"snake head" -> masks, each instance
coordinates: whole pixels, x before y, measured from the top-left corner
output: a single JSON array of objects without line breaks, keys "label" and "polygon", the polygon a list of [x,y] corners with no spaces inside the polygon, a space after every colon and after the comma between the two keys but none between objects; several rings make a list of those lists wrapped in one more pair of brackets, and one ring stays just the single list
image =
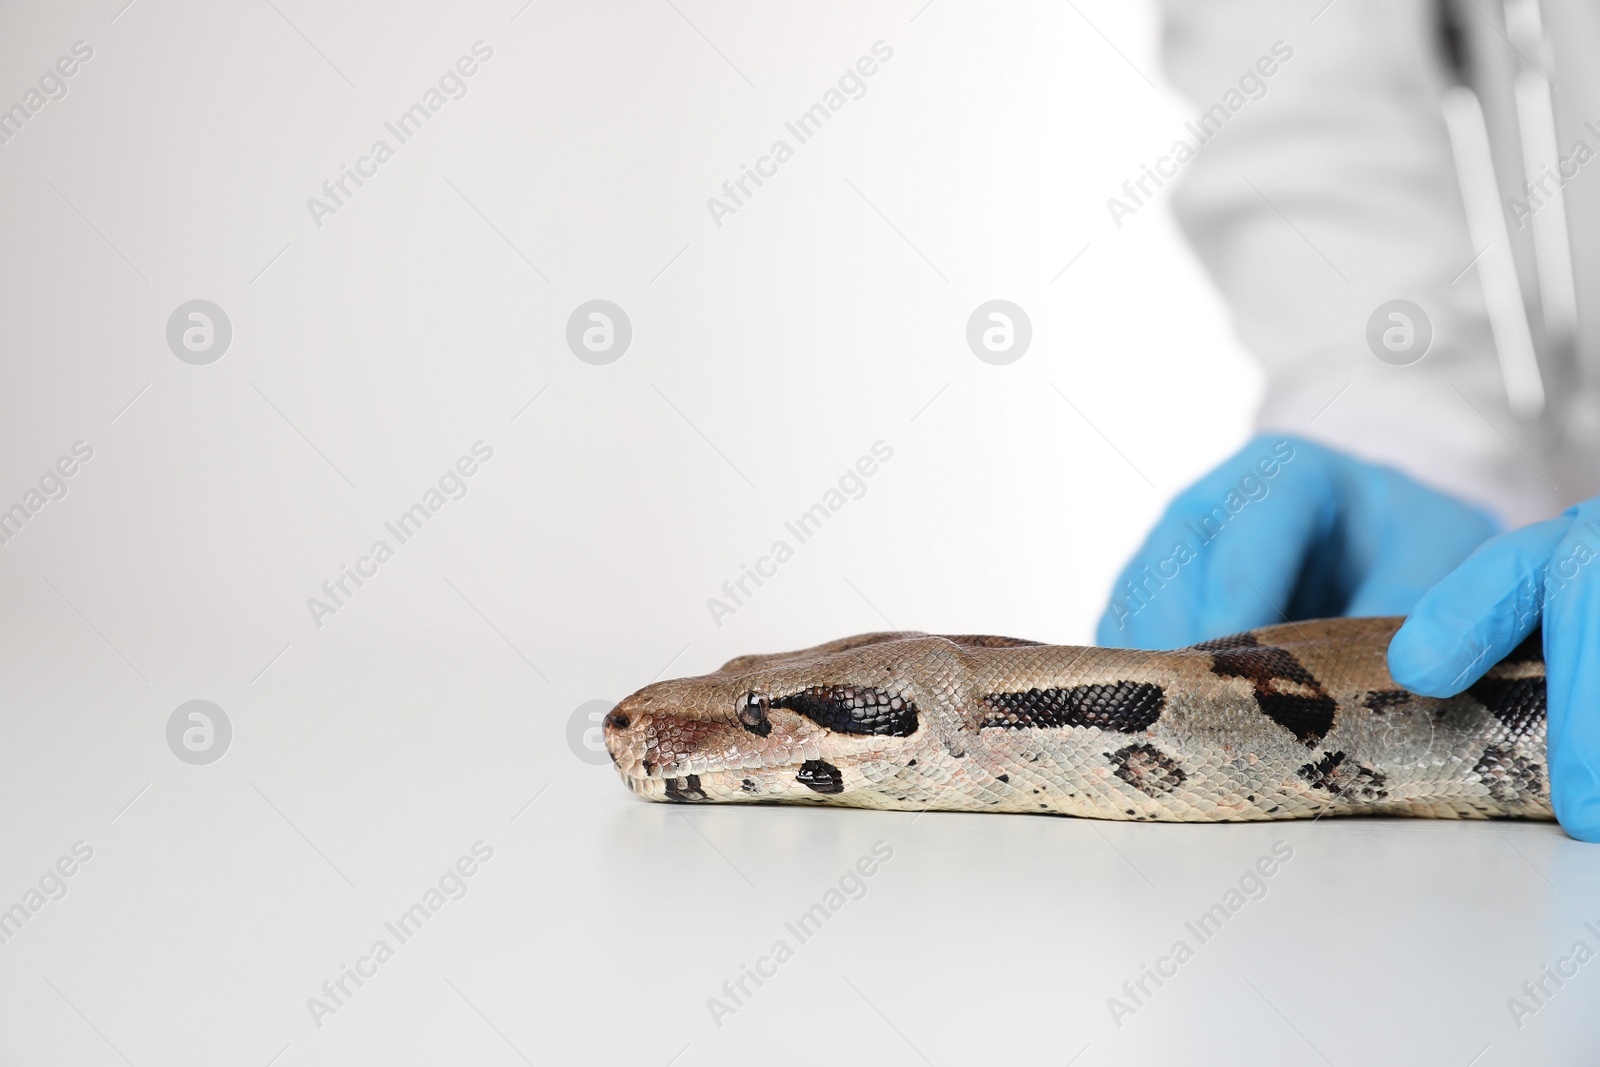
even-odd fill
[{"label": "snake head", "polygon": [[958,650],[948,639],[913,633],[861,635],[797,652],[735,658],[713,674],[652,684],[621,701],[603,720],[604,741],[617,769],[632,792],[648,799],[666,801],[844,801],[854,806],[919,807],[920,782],[945,749],[941,736],[946,732],[938,680],[952,677]]}]

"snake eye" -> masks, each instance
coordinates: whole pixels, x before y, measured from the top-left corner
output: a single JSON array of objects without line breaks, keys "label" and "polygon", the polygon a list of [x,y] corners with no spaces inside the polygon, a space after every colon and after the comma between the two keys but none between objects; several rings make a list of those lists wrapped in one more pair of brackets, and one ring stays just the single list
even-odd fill
[{"label": "snake eye", "polygon": [[737,716],[742,725],[748,730],[758,736],[764,737],[771,733],[771,723],[768,717],[770,700],[767,694],[753,690],[745,696],[738,707]]}]

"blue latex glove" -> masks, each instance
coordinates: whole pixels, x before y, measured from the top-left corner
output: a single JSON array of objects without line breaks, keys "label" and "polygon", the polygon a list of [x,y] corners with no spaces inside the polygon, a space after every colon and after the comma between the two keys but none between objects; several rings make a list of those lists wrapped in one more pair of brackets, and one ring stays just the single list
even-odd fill
[{"label": "blue latex glove", "polygon": [[1423,594],[1499,529],[1493,518],[1479,509],[1428,488],[1393,469],[1373,465],[1303,439],[1263,434],[1175,498],[1118,580],[1096,635],[1101,645],[1150,649],[1173,648],[1286,620],[1347,615],[1405,615]]},{"label": "blue latex glove", "polygon": [[1421,598],[1389,648],[1389,665],[1396,682],[1420,694],[1442,698],[1460,693],[1542,624],[1547,676],[1549,762],[1553,805],[1560,823],[1573,838],[1600,843],[1600,723],[1600,513],[1600,497],[1568,510],[1561,517],[1504,534],[1486,543]]}]

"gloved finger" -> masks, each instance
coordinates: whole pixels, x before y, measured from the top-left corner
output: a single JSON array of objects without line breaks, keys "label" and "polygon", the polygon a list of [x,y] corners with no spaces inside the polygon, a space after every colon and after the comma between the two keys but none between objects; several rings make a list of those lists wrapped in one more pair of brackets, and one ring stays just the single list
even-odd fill
[{"label": "gloved finger", "polygon": [[[1280,621],[1274,602],[1286,603],[1302,561],[1306,539],[1294,530],[1293,508],[1274,507],[1265,514],[1259,504],[1270,496],[1276,479],[1287,480],[1283,469],[1299,455],[1322,456],[1317,446],[1272,435],[1260,435],[1176,497],[1142,547],[1119,576],[1097,632],[1097,642],[1114,647],[1171,648]],[[1218,582],[1208,559],[1223,529],[1231,525],[1265,528],[1249,540],[1259,547],[1225,555],[1221,562],[1233,580]],[[1251,588],[1246,578],[1265,593],[1237,594]],[[1264,560],[1258,548],[1264,545],[1275,550]],[[1251,507],[1248,523],[1235,522]],[[1227,603],[1214,603],[1219,589]],[[1311,471],[1295,471],[1302,481]],[[1301,459],[1301,469],[1312,461]]]},{"label": "gloved finger", "polygon": [[1592,501],[1578,508],[1568,531],[1551,556],[1545,584],[1544,621],[1548,710],[1548,749],[1552,799],[1559,822],[1573,838],[1600,843],[1600,501]]},{"label": "gloved finger", "polygon": [[1096,640],[1102,646],[1148,649],[1177,648],[1200,640],[1197,633],[1201,587],[1196,575],[1187,572],[1194,555],[1185,536],[1187,517],[1182,495],[1170,507],[1117,578],[1106,609],[1098,625]]},{"label": "gloved finger", "polygon": [[1284,621],[1312,550],[1331,525],[1340,506],[1325,472],[1307,467],[1281,473],[1275,482],[1261,482],[1257,497],[1220,494],[1206,511],[1207,521],[1202,527],[1209,539],[1200,544],[1198,565],[1202,581],[1199,627],[1204,640]]},{"label": "gloved finger", "polygon": [[1374,534],[1378,542],[1371,547],[1371,565],[1358,582],[1343,613],[1352,616],[1408,615],[1426,591],[1466,560],[1472,552],[1500,532],[1499,522],[1487,512],[1379,469],[1382,480],[1372,506],[1383,526]]},{"label": "gloved finger", "polygon": [[1405,688],[1425,696],[1446,697],[1459,694],[1524,640],[1540,622],[1544,568],[1572,524],[1571,513],[1492,538],[1421,597],[1389,646],[1388,661],[1391,675]]}]

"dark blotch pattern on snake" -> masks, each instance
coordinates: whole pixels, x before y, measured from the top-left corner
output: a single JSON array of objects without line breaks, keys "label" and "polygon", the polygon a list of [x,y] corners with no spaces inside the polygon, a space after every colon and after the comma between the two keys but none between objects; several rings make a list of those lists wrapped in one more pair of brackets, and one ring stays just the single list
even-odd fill
[{"label": "dark blotch pattern on snake", "polygon": [[1450,818],[1552,818],[1548,787],[1544,666],[1537,633],[1461,695],[1440,700],[1407,693],[1387,674],[1386,651],[1400,619],[1360,618],[1292,622],[1164,653],[1058,646],[983,635],[867,634],[793,652],[738,657],[713,674],[655,683],[623,700],[604,722],[605,744],[624,783],[641,798],[685,802],[835,804],[879,809],[1027,812],[1129,820],[1231,821],[1370,814]]}]

